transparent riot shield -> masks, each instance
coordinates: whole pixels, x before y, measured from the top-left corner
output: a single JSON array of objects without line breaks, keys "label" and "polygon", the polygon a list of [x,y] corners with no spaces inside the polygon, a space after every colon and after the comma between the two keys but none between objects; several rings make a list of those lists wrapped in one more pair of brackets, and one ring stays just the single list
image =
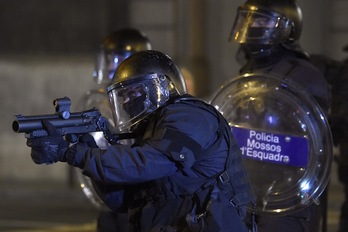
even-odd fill
[{"label": "transparent riot shield", "polygon": [[[81,108],[78,110],[85,110],[90,109],[94,107],[97,107],[103,116],[108,119],[109,123],[113,123],[112,118],[112,113],[109,104],[108,96],[105,90],[101,88],[102,89],[93,89],[86,92],[84,96],[80,99],[78,106]],[[83,192],[93,205],[103,210],[110,210],[104,203],[102,199],[98,195],[93,183],[90,178],[82,174],[82,170],[78,168],[75,168],[75,172],[80,186]],[[99,148],[106,148],[110,145],[103,135],[103,132],[93,132],[91,134],[96,142]]]},{"label": "transparent riot shield", "polygon": [[[94,89],[87,91],[85,95],[81,99],[78,105],[80,110],[85,110],[97,107],[103,116],[107,119],[111,126],[115,125],[114,124],[112,113],[109,101],[109,97],[104,89],[100,88],[101,89]],[[99,188],[90,178],[83,174],[81,169],[75,167],[75,172],[81,188],[83,192],[93,205],[100,209],[108,211],[110,209],[104,202],[100,196],[101,192]],[[103,132],[93,132],[89,134],[91,134],[96,142],[99,148],[103,149],[107,149],[110,145],[104,136]],[[120,144],[131,145],[134,141],[131,139],[124,139],[119,141]]]},{"label": "transparent riot shield", "polygon": [[313,203],[318,203],[318,198],[327,186],[331,171],[333,143],[326,116],[316,101],[299,86],[285,81],[273,76],[269,76],[253,73],[255,74],[246,74],[232,79],[225,83],[213,94],[210,103],[220,111],[230,124],[233,134],[242,151],[243,160],[249,176],[256,198],[256,207],[254,211],[261,216],[266,214],[280,216],[294,212]]}]

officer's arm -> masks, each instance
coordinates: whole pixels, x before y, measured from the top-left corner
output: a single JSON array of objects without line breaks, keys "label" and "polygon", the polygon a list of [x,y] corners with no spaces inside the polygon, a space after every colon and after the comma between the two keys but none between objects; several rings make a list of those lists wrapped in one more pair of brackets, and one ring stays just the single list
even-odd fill
[{"label": "officer's arm", "polygon": [[208,144],[207,140],[211,140],[211,133],[206,129],[210,127],[208,120],[202,117],[202,113],[199,109],[195,112],[175,108],[175,114],[168,112],[164,113],[153,134],[142,146],[131,147],[126,145],[114,145],[105,150],[97,149],[93,149],[77,144],[69,149],[67,157],[67,162],[71,165],[79,167],[83,170],[85,174],[97,181],[101,181],[105,183],[125,183],[132,184],[156,179],[167,176],[179,171],[185,166],[188,168],[194,164],[195,160],[194,154],[200,152],[201,148],[200,144]]},{"label": "officer's arm", "polygon": [[168,176],[177,170],[175,164],[169,160],[164,154],[157,150],[146,144],[140,147],[136,147],[132,148],[126,145],[115,145],[111,146],[106,150],[89,148],[79,144],[76,144],[68,150],[67,161],[70,165],[78,167],[82,169],[84,174],[97,181],[107,184],[130,184],[142,182],[159,178],[157,177]]}]

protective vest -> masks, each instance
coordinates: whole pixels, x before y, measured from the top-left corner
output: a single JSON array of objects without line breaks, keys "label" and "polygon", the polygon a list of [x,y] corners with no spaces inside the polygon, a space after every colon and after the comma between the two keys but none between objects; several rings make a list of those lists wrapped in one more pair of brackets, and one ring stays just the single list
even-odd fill
[{"label": "protective vest", "polygon": [[[215,108],[207,104],[202,101],[199,101],[206,105],[206,107],[200,107],[207,110],[211,113],[217,115],[219,123],[219,130],[217,131],[218,137],[214,144],[205,150],[197,151],[196,161],[204,158],[216,149],[223,139],[227,140],[229,147],[229,154],[227,158],[225,166],[225,170],[218,176],[212,178],[213,182],[217,182],[219,188],[222,190],[229,200],[229,201],[233,206],[237,207],[241,205],[245,205],[251,202],[253,198],[253,196],[250,185],[248,184],[247,175],[242,162],[242,158],[240,150],[236,142],[233,137],[229,126],[225,119]],[[196,100],[184,98],[175,101],[176,104],[180,103],[184,100],[186,104],[190,104],[193,107],[197,107]],[[186,136],[181,137],[182,142],[187,141],[191,141],[188,143],[195,143],[193,140]],[[175,137],[175,134],[171,135]],[[190,146],[187,142],[185,143]],[[237,154],[239,155],[232,155]]]},{"label": "protective vest", "polygon": [[[216,132],[216,141],[209,147],[203,150],[201,145],[182,132],[168,129],[163,130],[159,130],[156,125],[161,115],[162,109],[159,109],[152,118],[143,138],[144,142],[149,138],[157,138],[164,142],[171,141],[168,152],[165,152],[169,159],[174,161],[183,173],[188,167],[181,151],[186,148],[194,151],[195,157],[195,162],[202,160],[217,149],[223,141],[227,142],[229,153],[226,160],[224,169],[217,175],[204,179],[188,181],[185,179],[175,179],[168,177],[146,183],[141,186],[137,185],[132,193],[134,198],[128,199],[134,204],[129,207],[134,208],[152,201],[165,200],[176,198],[187,198],[189,212],[186,216],[186,223],[191,227],[189,231],[205,231],[204,224],[208,222],[210,226],[217,222],[210,221],[207,215],[221,212],[214,212],[214,207],[209,209],[213,212],[208,212],[209,205],[212,199],[216,200],[217,194],[219,194],[223,202],[231,207],[236,208],[240,218],[244,220],[246,213],[246,205],[252,203],[254,198],[242,161],[241,152],[232,135],[228,124],[222,115],[213,107],[202,101],[189,96],[185,96],[174,100],[168,104],[186,104],[190,107],[198,107],[214,115],[218,118],[219,128]],[[211,228],[222,228],[224,225],[215,225]]]}]

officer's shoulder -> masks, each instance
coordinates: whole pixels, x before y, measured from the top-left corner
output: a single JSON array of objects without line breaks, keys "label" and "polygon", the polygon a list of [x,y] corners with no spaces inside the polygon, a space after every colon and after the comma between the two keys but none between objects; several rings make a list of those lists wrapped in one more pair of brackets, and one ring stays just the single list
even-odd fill
[{"label": "officer's shoulder", "polygon": [[322,75],[322,74],[314,64],[309,59],[302,57],[293,56],[289,57],[289,59],[292,64],[293,62],[294,68],[305,70],[306,72],[310,72],[311,71],[319,74]]},{"label": "officer's shoulder", "polygon": [[199,98],[190,96],[191,97],[184,97],[168,102],[164,108],[163,109],[163,110],[168,112],[169,111],[175,113],[188,113],[192,114],[196,113],[199,114],[203,112],[201,111],[209,111],[211,110],[209,109],[214,107],[212,106],[204,100]]}]

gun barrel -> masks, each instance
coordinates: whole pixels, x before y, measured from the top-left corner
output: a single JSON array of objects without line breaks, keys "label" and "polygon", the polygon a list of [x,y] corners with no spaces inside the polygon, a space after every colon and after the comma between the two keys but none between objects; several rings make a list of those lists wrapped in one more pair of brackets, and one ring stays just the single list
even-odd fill
[{"label": "gun barrel", "polygon": [[42,130],[43,128],[42,124],[42,120],[48,120],[54,127],[59,128],[73,127],[82,126],[94,123],[93,121],[96,117],[100,117],[100,111],[86,111],[79,113],[72,113],[68,119],[62,119],[59,115],[55,114],[51,115],[41,115],[29,116],[15,115],[16,120],[13,121],[12,126],[13,131],[19,133],[29,133],[36,130]]}]

